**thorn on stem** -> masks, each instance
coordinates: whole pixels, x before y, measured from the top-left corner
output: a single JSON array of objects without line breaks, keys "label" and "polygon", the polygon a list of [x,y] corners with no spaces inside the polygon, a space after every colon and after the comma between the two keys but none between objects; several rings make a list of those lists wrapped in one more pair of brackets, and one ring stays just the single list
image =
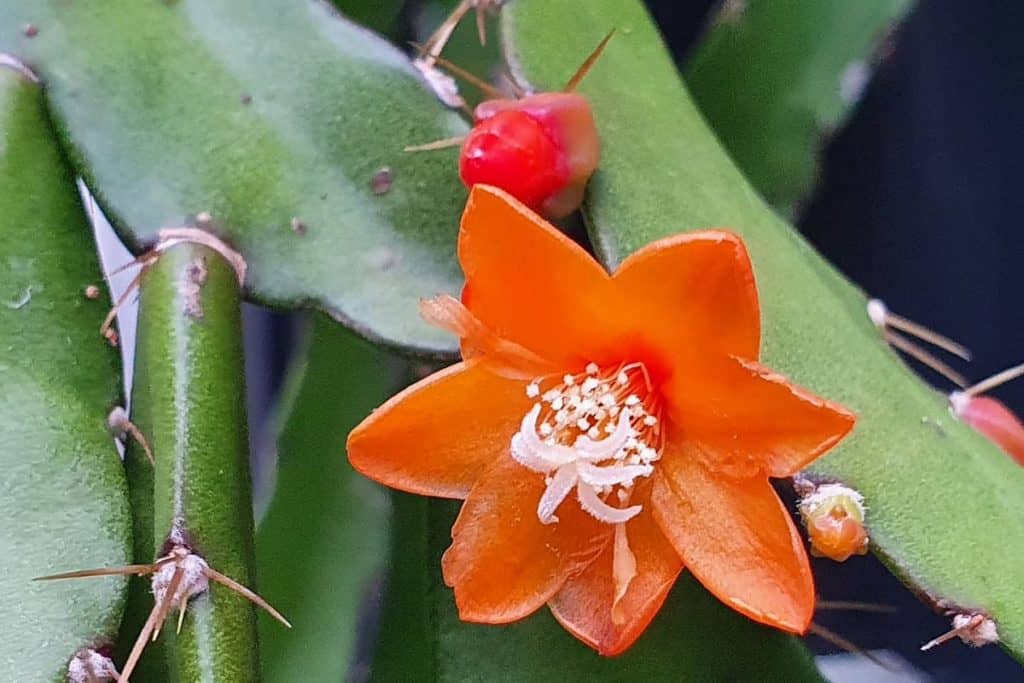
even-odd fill
[{"label": "thorn on stem", "polygon": [[993,375],[963,390],[963,393],[969,396],[977,396],[985,393],[1024,375],[1024,364],[1018,364]]},{"label": "thorn on stem", "polygon": [[855,601],[843,601],[823,600],[819,599],[817,603],[817,609],[826,610],[842,610],[892,614],[898,611],[896,607],[890,605],[875,603]]},{"label": "thorn on stem", "polygon": [[978,612],[966,613],[962,612],[953,614],[952,629],[921,646],[920,651],[926,651],[957,637],[963,642],[973,647],[980,647],[992,643],[996,643],[1000,640],[996,624],[993,620],[983,613]]},{"label": "thorn on stem", "polygon": [[203,571],[207,578],[211,579],[238,594],[244,597],[257,606],[263,609],[275,619],[288,628],[292,628],[291,623],[279,612],[257,594],[234,580],[218,572],[205,564]]},{"label": "thorn on stem", "polygon": [[884,330],[883,335],[884,339],[892,346],[937,372],[961,388],[967,386],[968,382],[965,376],[955,370],[949,365],[907,338],[890,330]]},{"label": "thorn on stem", "polygon": [[[109,275],[113,275],[133,267],[140,267],[139,271],[108,313],[100,327],[100,332],[111,344],[116,346],[118,339],[117,334],[112,327],[117,314],[131,295],[137,291],[148,268],[158,260],[161,253],[171,247],[183,243],[193,243],[205,246],[219,253],[234,269],[240,286],[244,286],[247,264],[243,257],[211,233],[199,228],[183,227],[163,229],[159,231],[156,247],[114,270]],[[195,263],[189,267],[183,286],[196,296],[187,297],[186,312],[195,317],[201,317],[202,313],[201,304],[197,308],[198,290],[206,279],[205,264]],[[213,226],[213,220],[209,212],[200,212],[195,219],[196,225],[206,227]]]},{"label": "thorn on stem", "polygon": [[872,653],[862,648],[843,636],[813,621],[809,628],[809,632],[837,647],[847,652],[862,656],[878,666],[889,671],[897,671],[892,665],[880,659]]},{"label": "thorn on stem", "polygon": [[151,465],[155,465],[155,458],[147,440],[141,431],[129,418],[124,408],[120,406],[116,406],[108,416],[108,427],[112,435],[116,439],[123,443],[129,435],[142,447]]},{"label": "thorn on stem", "polygon": [[[156,641],[168,614],[179,593],[186,571],[181,564],[175,562],[170,580],[164,588],[160,581],[160,575],[155,576],[153,582],[153,588],[156,599],[156,604],[159,605],[158,615],[156,619],[151,641]],[[187,590],[181,600],[182,606],[187,605]],[[164,592],[162,596],[157,595],[161,587]]]},{"label": "thorn on stem", "polygon": [[181,607],[179,609],[179,613],[176,628],[176,634],[180,634],[183,625],[184,617],[186,613],[188,605],[188,600],[189,599],[185,598],[182,603]]},{"label": "thorn on stem", "polygon": [[871,299],[867,305],[867,314],[872,323],[881,331],[884,339],[893,347],[905,353],[948,379],[962,388],[967,386],[968,382],[964,376],[949,365],[904,335],[908,335],[913,338],[936,347],[967,361],[971,361],[971,353],[965,346],[920,324],[892,313],[880,299]]},{"label": "thorn on stem", "polygon": [[435,96],[448,108],[468,110],[468,105],[459,93],[458,85],[452,77],[437,69],[434,63],[423,58],[413,59],[413,65],[422,75]]},{"label": "thorn on stem", "polygon": [[419,145],[408,146],[403,148],[403,152],[413,152],[432,151],[445,149],[459,146],[463,144],[466,136],[457,136]]},{"label": "thorn on stem", "polygon": [[499,9],[506,0],[462,0],[424,43],[421,47],[417,46],[420,54],[413,62],[414,67],[420,71],[439,100],[449,107],[464,110],[472,116],[465,101],[459,94],[457,85],[453,79],[436,68],[437,64],[442,61],[440,55],[461,19],[472,9],[476,10],[477,29],[481,45],[486,45],[485,11]]},{"label": "thorn on stem", "polygon": [[[491,99],[501,99],[505,96],[499,89],[466,69],[446,59],[439,56],[432,56],[430,67],[435,68],[439,65],[478,88],[485,95]],[[414,42],[410,44],[420,53],[419,59],[423,59],[427,56],[422,46]]]},{"label": "thorn on stem", "polygon": [[563,92],[569,93],[574,91],[579,85],[596,63],[601,56],[610,41],[615,34],[615,30],[613,27],[606,35],[584,61],[563,88]]},{"label": "thorn on stem", "polygon": [[172,608],[179,609],[177,629],[181,630],[185,613],[191,599],[208,591],[211,580],[238,594],[264,610],[287,627],[291,628],[291,624],[275,609],[260,596],[236,581],[211,568],[205,560],[185,546],[179,544],[172,547],[168,553],[151,564],[81,570],[41,577],[34,580],[50,580],[122,575],[152,575],[152,590],[154,597],[154,605],[132,648],[120,678],[121,683],[129,683],[130,676],[137,665],[147,643],[156,640]]},{"label": "thorn on stem", "polygon": [[118,298],[104,319],[100,327],[100,334],[110,342],[112,346],[116,346],[118,342],[118,336],[113,326],[117,314],[128,300],[130,296],[136,292],[147,269],[151,265],[157,260],[157,252],[150,251],[112,271],[109,275],[113,275],[133,267],[140,267],[139,272],[130,282],[123,293]]},{"label": "thorn on stem", "polygon": [[880,299],[871,299],[867,305],[868,315],[877,328],[882,329],[888,327],[898,330],[939,348],[966,361],[971,361],[972,353],[962,344],[925,326],[891,312]]},{"label": "thorn on stem", "polygon": [[97,577],[106,576],[116,576],[137,575],[141,576],[154,573],[159,565],[153,564],[146,564],[144,565],[128,565],[119,567],[103,568],[94,568],[67,572],[36,577],[31,580],[36,581],[47,581]]},{"label": "thorn on stem", "polygon": [[452,11],[427,40],[424,44],[424,53],[429,58],[436,58],[443,50],[458,24],[471,9],[476,9],[476,23],[479,41],[482,46],[486,45],[486,11],[497,11],[507,0],[462,0]]},{"label": "thorn on stem", "polygon": [[162,252],[178,244],[187,243],[199,244],[215,251],[231,265],[235,272],[239,285],[244,287],[247,270],[247,263],[242,255],[233,249],[212,233],[201,228],[213,226],[213,220],[209,213],[203,212],[196,216],[196,223],[199,228],[186,227],[161,229],[158,234],[159,241],[155,249],[156,252]]}]

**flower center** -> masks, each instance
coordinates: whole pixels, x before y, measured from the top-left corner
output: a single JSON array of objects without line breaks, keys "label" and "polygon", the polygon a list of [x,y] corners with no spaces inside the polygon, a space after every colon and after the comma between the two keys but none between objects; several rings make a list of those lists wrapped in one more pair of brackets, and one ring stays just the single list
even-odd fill
[{"label": "flower center", "polygon": [[643,506],[628,504],[637,478],[649,477],[660,457],[663,443],[659,403],[643,363],[631,363],[604,369],[590,362],[583,373],[537,379],[526,386],[526,395],[537,400],[523,418],[520,429],[511,440],[511,455],[522,466],[545,475],[547,486],[536,511],[543,524],[557,523],[556,510],[574,489],[582,509],[600,521],[609,524],[622,524],[638,514]]}]

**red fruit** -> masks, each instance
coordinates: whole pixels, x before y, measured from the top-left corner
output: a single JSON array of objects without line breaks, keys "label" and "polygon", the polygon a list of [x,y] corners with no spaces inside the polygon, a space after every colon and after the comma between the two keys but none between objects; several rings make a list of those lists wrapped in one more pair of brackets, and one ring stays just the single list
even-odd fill
[{"label": "red fruit", "polygon": [[561,218],[575,211],[582,202],[584,189],[599,161],[599,140],[589,104],[583,96],[572,93],[546,93],[515,100],[494,99],[481,103],[475,111],[475,125],[463,145],[460,160],[460,176],[468,188],[476,184],[488,184],[504,190],[536,211],[550,218]]},{"label": "red fruit", "polygon": [[1024,425],[1017,416],[998,400],[987,396],[976,396],[963,392],[953,392],[950,396],[950,404],[956,416],[999,446],[1019,464],[1024,466]]}]

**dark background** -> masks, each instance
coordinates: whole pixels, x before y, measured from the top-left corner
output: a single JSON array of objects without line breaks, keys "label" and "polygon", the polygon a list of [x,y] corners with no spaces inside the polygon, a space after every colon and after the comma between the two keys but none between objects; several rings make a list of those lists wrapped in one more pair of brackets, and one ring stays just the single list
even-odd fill
[{"label": "dark background", "polygon": [[[957,338],[975,352],[968,376],[976,380],[1024,360],[1024,321],[1018,313],[1024,272],[1024,233],[1019,222],[1024,211],[1023,173],[1018,159],[1024,156],[1024,57],[1024,6],[1017,2],[922,0],[899,30],[893,53],[881,64],[849,124],[824,147],[822,180],[799,220],[800,229],[822,253],[870,294],[883,299],[893,310]],[[871,600],[900,608],[894,615],[822,612],[818,620],[866,649],[891,648],[939,681],[1024,681],[1021,667],[995,645],[975,650],[955,641],[922,654],[917,647],[948,628],[948,620],[931,613],[872,558],[853,558],[842,565],[818,561],[815,570],[822,598]],[[708,1],[647,0],[680,67],[716,3]],[[1018,413],[1024,410],[1024,379],[993,392]],[[833,646],[811,637],[810,644],[818,652],[835,651]]]}]

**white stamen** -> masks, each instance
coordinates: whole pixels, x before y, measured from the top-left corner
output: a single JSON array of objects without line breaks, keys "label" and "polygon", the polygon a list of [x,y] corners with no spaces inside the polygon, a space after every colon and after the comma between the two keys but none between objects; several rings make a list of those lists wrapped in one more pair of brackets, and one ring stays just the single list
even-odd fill
[{"label": "white stamen", "polygon": [[616,507],[604,501],[606,497],[613,496],[618,505],[628,506],[635,479],[650,476],[660,453],[646,440],[657,438],[657,432],[647,431],[659,422],[638,394],[629,393],[629,372],[636,368],[647,374],[642,365],[636,363],[623,367],[612,380],[601,376],[598,365],[591,363],[586,366],[586,375],[565,374],[559,386],[543,390],[544,384],[552,378],[533,379],[526,387],[528,397],[538,399],[523,418],[519,430],[511,439],[510,454],[522,466],[545,477],[545,490],[538,504],[537,513],[542,524],[558,522],[555,511],[575,487],[580,507],[601,522],[620,525],[640,512],[642,506]]},{"label": "white stamen", "polygon": [[595,441],[585,436],[581,436],[573,443],[573,448],[584,453],[581,457],[590,461],[597,461],[612,458],[614,454],[623,448],[630,437],[631,428],[628,417],[624,412],[616,424],[615,430],[612,435],[601,441]]},{"label": "white stamen", "polygon": [[551,468],[549,463],[537,455],[535,449],[532,449],[524,443],[525,439],[521,433],[518,433],[513,436],[510,447],[510,453],[517,463],[532,471],[540,473],[547,473]]},{"label": "white stamen", "polygon": [[570,463],[559,468],[549,482],[538,504],[537,513],[542,524],[549,524],[557,522],[558,518],[554,514],[559,506],[577,484],[577,478],[576,467]]},{"label": "white stamen", "polygon": [[611,524],[621,524],[635,517],[641,510],[643,506],[637,505],[626,508],[616,508],[608,505],[600,499],[592,487],[588,485],[581,485],[576,487],[578,500],[582,509],[599,521]]},{"label": "white stamen", "polygon": [[548,472],[562,465],[575,461],[578,457],[574,449],[558,444],[549,444],[541,441],[536,430],[536,424],[540,409],[540,404],[535,404],[522,420],[520,431],[513,436],[510,450],[514,459],[528,469],[539,472]]},{"label": "white stamen", "polygon": [[602,467],[580,461],[576,464],[580,480],[592,486],[608,486],[630,484],[638,477],[647,477],[654,471],[650,465],[614,465]]}]

